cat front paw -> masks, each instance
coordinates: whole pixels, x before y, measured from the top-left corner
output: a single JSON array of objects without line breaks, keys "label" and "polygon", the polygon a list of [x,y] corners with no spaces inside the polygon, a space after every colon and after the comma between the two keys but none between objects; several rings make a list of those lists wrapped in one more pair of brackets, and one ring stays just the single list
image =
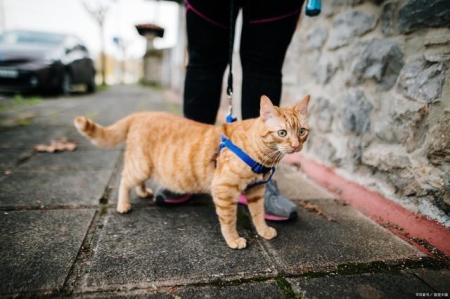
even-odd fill
[{"label": "cat front paw", "polygon": [[127,213],[131,210],[131,204],[127,203],[128,204],[118,204],[117,206],[117,210],[116,208],[117,212],[118,212],[122,214]]},{"label": "cat front paw", "polygon": [[258,234],[264,238],[268,240],[275,238],[277,236],[277,232],[274,228],[267,226],[266,228],[260,231],[258,231]]},{"label": "cat front paw", "polygon": [[239,237],[239,238],[232,241],[227,241],[228,246],[233,249],[242,249],[246,247],[246,239]]}]

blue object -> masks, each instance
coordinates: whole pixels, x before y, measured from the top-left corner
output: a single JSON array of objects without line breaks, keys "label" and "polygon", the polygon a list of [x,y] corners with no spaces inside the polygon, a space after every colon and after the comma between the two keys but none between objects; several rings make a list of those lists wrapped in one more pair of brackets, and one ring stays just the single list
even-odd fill
[{"label": "blue object", "polygon": [[228,139],[222,135],[222,141],[221,148],[226,147],[234,153],[243,161],[249,166],[250,166],[253,172],[259,174],[265,174],[270,171],[271,172],[269,177],[266,181],[256,182],[251,184],[247,186],[246,190],[247,190],[259,185],[266,184],[271,180],[274,173],[275,173],[276,169],[275,167],[267,167],[255,161],[249,156],[241,149],[235,145]]},{"label": "blue object", "polygon": [[[266,181],[256,182],[250,185],[245,189],[247,190],[254,187],[259,185],[266,184],[271,180],[274,173],[275,173],[276,169],[275,167],[267,167],[259,163],[254,160],[249,156],[241,149],[232,143],[229,139],[222,135],[221,139],[222,141],[220,145],[219,154],[225,146],[234,153],[243,161],[249,166],[250,166],[253,172],[259,174],[265,174],[270,171],[271,173],[269,177]],[[237,120],[236,118],[232,116],[231,112],[227,115],[226,120],[227,123],[231,123]]]},{"label": "blue object", "polygon": [[224,147],[226,147],[229,149],[245,162],[246,164],[250,166],[253,172],[259,174],[264,174],[272,170],[274,168],[267,167],[255,161],[249,156],[241,149],[232,143],[231,140],[227,139],[226,137],[222,136],[223,143]]},{"label": "blue object", "polygon": [[321,10],[321,0],[307,0],[307,3],[305,9],[305,14],[310,17],[317,16],[320,14]]}]

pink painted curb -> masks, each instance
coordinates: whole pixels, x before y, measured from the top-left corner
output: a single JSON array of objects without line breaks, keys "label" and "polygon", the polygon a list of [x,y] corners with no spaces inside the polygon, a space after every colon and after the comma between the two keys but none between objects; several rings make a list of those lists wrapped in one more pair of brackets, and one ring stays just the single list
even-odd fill
[{"label": "pink painted curb", "polygon": [[416,214],[387,199],[376,192],[369,190],[358,184],[345,179],[336,174],[332,169],[307,158],[302,153],[295,153],[284,158],[284,163],[301,165],[301,169],[313,180],[330,191],[340,199],[349,204],[373,220],[416,247],[423,252],[429,255],[434,255],[428,249],[413,241],[412,238],[424,240],[431,245],[435,247],[450,258],[450,229],[445,227],[437,222],[421,215]]}]

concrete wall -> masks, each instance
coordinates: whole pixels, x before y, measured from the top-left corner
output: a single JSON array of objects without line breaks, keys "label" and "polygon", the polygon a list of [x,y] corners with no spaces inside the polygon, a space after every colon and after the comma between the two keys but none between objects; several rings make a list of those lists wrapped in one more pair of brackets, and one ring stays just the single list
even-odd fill
[{"label": "concrete wall", "polygon": [[312,95],[310,114],[311,135],[305,150],[306,155],[335,169],[339,174],[378,192],[411,210],[428,216],[450,227],[450,81],[448,69],[450,65],[450,0],[423,0],[387,1],[341,0],[333,1],[323,0],[323,12],[319,17],[313,18],[302,16],[287,56],[284,71],[283,105],[289,105],[308,93]]}]

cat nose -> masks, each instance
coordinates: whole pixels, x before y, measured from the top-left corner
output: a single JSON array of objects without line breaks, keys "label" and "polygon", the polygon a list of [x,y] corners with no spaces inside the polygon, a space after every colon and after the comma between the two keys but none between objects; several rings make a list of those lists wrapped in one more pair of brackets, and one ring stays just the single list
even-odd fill
[{"label": "cat nose", "polygon": [[290,146],[294,149],[298,148],[299,146],[299,142],[298,140],[294,140],[290,142]]}]

